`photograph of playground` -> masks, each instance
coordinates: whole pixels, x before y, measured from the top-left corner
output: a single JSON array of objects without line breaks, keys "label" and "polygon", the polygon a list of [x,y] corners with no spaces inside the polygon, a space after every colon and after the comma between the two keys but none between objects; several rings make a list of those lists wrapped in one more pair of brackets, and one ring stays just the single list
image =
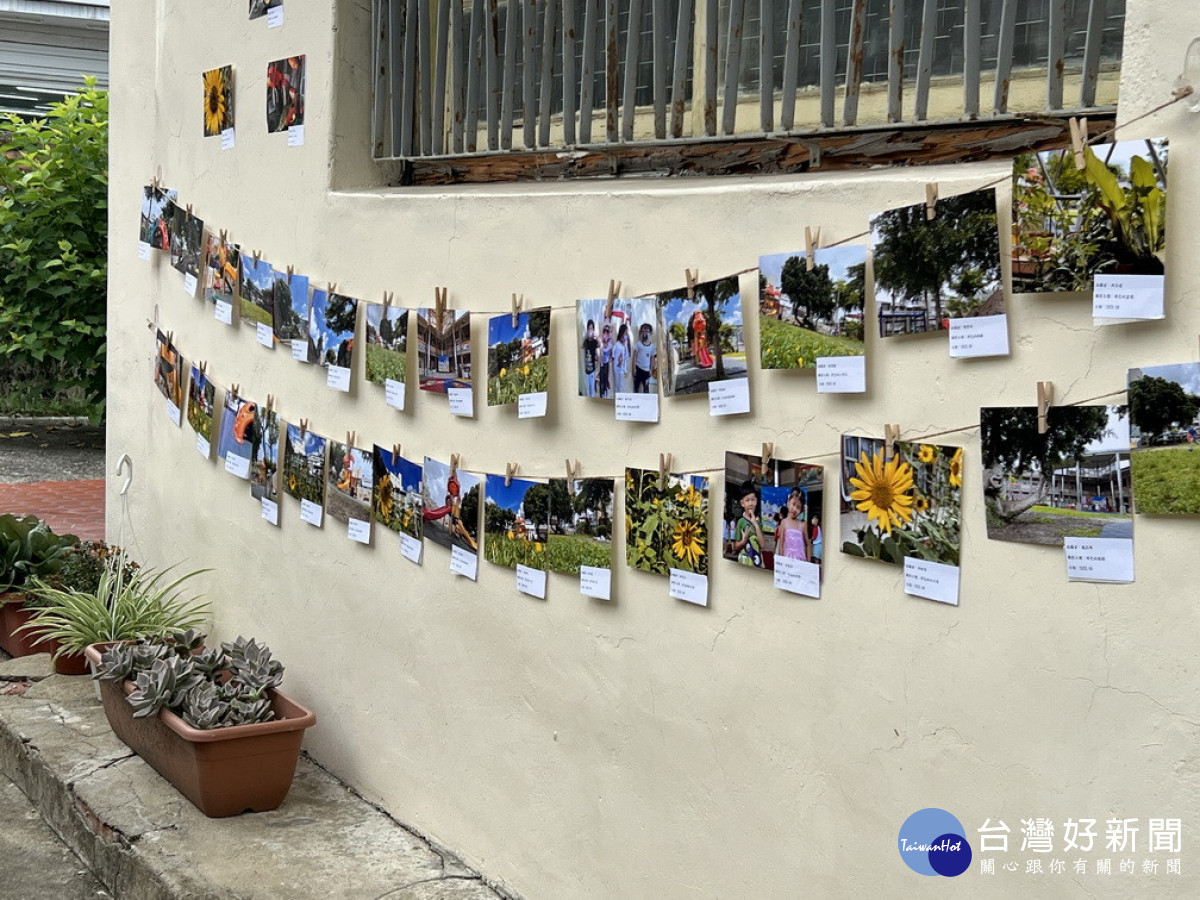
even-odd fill
[{"label": "photograph of playground", "polygon": [[371,451],[352,447],[334,440],[330,440],[327,461],[327,477],[325,503],[326,514],[341,522],[346,523],[353,519],[366,523],[371,523],[371,507],[373,480],[373,460]]},{"label": "photograph of playground", "polygon": [[241,254],[242,276],[240,284],[241,294],[239,313],[241,318],[251,324],[264,324],[273,329],[274,321],[274,271],[270,263],[246,254]]},{"label": "photograph of playground", "polygon": [[1096,274],[1164,275],[1166,184],[1168,145],[1165,139],[1124,141],[1085,147],[1086,168],[1078,170],[1072,149],[1021,154],[1014,158],[1012,278],[1014,292],[1030,293],[1091,290]]},{"label": "photograph of playground", "polygon": [[159,250],[169,250],[169,237],[167,219],[177,197],[177,191],[156,187],[152,185],[143,187],[143,198],[141,212],[140,240]]},{"label": "photograph of playground", "polygon": [[478,553],[481,479],[466,472],[462,472],[440,461],[425,456],[423,470],[422,498],[423,504],[424,536],[447,548],[455,546],[472,553]]},{"label": "photograph of playground", "polygon": [[167,400],[182,410],[183,400],[182,368],[183,360],[177,349],[162,331],[156,331],[156,357],[153,375],[154,384]]},{"label": "photograph of playground", "polygon": [[238,293],[240,273],[240,250],[237,244],[227,241],[222,241],[219,234],[210,234],[207,242],[206,263],[204,269],[203,298],[212,303],[223,302],[232,304]]},{"label": "photograph of playground", "polygon": [[773,570],[776,555],[820,564],[823,554],[823,530],[822,505],[824,469],[820,466],[773,459],[764,467],[762,457],[728,451],[725,455],[725,485],[722,552],[724,558],[754,568]]},{"label": "photograph of playground", "polygon": [[1195,451],[1200,429],[1200,363],[1186,363],[1133,369],[1128,372],[1128,387],[1132,472],[1136,510],[1140,514],[1200,515],[1200,453]]},{"label": "photograph of playground", "polygon": [[191,366],[188,393],[187,421],[194,432],[209,442],[213,440],[215,397],[215,386],[197,366]]},{"label": "photograph of playground", "polygon": [[708,383],[747,377],[747,364],[738,276],[731,277],[695,285],[692,299],[686,288],[657,294],[660,345],[663,356],[660,362],[665,397],[707,391]]},{"label": "photograph of playground", "polygon": [[369,382],[382,385],[389,380],[402,383],[406,381],[407,369],[406,349],[409,317],[407,309],[368,302],[365,306],[366,332],[366,377]]},{"label": "photograph of playground", "polygon": [[326,446],[326,439],[310,431],[302,430],[298,425],[288,424],[287,429],[287,442],[285,447],[283,491],[298,500],[308,500],[320,506],[324,505],[324,470]]},{"label": "photograph of playground", "polygon": [[1037,407],[981,408],[981,448],[988,539],[1061,546],[1065,537],[1132,538],[1132,487],[1130,475],[1130,418],[1125,406],[1054,406],[1047,411],[1047,433],[1039,435]]},{"label": "photograph of playground", "polygon": [[250,461],[256,433],[255,418],[258,404],[235,396],[228,391],[224,397],[222,418],[218,436],[217,453],[219,459],[224,460],[229,454]]},{"label": "photograph of playground", "polygon": [[417,352],[419,385],[421,390],[444,393],[450,388],[471,388],[471,359],[470,312],[465,310],[444,309],[439,316],[436,309],[422,308],[417,310]]},{"label": "photograph of playground", "polygon": [[759,268],[760,359],[763,369],[815,369],[818,357],[861,356],[865,354],[863,316],[865,293],[865,269],[867,248],[863,245],[846,245],[816,250],[813,270],[807,269],[807,253],[785,253],[760,257]]},{"label": "photograph of playground", "polygon": [[870,218],[876,311],[880,337],[949,330],[949,320],[1003,314],[1006,308],[1000,268],[1000,251],[995,188],[971,192],[936,201],[934,218],[929,220],[925,203],[884,211]]},{"label": "photograph of playground", "polygon": [[402,532],[420,541],[423,532],[422,466],[376,444],[373,452],[374,486],[372,509],[374,520],[395,532]]},{"label": "photograph of playground", "polygon": [[358,302],[356,298],[323,290],[313,290],[308,323],[308,361],[326,367],[334,366],[349,369],[353,366],[354,343]]}]

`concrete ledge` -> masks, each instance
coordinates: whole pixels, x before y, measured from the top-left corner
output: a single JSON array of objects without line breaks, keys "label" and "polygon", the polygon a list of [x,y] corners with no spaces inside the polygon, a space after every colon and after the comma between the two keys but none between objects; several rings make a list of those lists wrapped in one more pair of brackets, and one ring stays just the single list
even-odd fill
[{"label": "concrete ledge", "polygon": [[[0,769],[22,789],[53,828],[115,897],[130,900],[203,897],[218,900],[324,900],[334,897],[392,898],[396,900],[492,900],[512,896],[494,889],[447,851],[436,848],[371,805],[304,755],[288,797],[277,811],[209,820],[111,733],[89,678],[52,675],[41,680],[0,680]],[[0,663],[0,677],[13,663]]]},{"label": "concrete ledge", "polygon": [[19,427],[64,427],[85,426],[91,424],[88,416],[0,416],[0,429]]}]

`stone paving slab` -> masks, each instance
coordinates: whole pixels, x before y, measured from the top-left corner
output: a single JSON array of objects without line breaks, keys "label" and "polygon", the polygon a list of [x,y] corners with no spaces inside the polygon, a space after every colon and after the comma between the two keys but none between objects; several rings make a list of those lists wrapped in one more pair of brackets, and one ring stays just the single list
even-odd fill
[{"label": "stone paving slab", "polygon": [[[497,900],[504,897],[447,851],[433,846],[362,799],[306,756],[302,756],[291,792],[278,810],[223,819],[207,819],[110,732],[90,678],[52,675],[40,681],[0,683],[0,767],[32,800],[45,819],[113,894],[123,900],[202,897],[217,900],[320,900],[387,897],[391,900]],[[13,663],[0,663],[1,678]]]},{"label": "stone paving slab", "polygon": [[9,513],[21,516],[34,515],[47,522],[57,534],[74,534],[82,540],[103,540],[105,535],[105,483],[103,479],[76,481],[55,481],[0,483],[0,514]]}]

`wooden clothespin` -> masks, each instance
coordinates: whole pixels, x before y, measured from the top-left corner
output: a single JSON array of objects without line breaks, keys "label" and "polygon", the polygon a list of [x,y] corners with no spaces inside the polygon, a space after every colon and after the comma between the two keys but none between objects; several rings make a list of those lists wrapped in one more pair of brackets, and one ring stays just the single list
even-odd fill
[{"label": "wooden clothespin", "polygon": [[394,443],[392,449],[392,453],[393,457],[400,457],[402,454],[402,448],[400,443]]},{"label": "wooden clothespin", "polygon": [[435,287],[435,313],[439,321],[446,308],[448,293],[448,288],[442,287]]},{"label": "wooden clothespin", "polygon": [[201,375],[206,377],[207,373],[207,365],[206,361],[202,360],[198,362],[197,367]]},{"label": "wooden clothespin", "polygon": [[1086,117],[1079,119],[1071,117],[1068,122],[1076,169],[1083,171],[1086,167],[1086,157],[1084,151],[1088,129]]},{"label": "wooden clothespin", "polygon": [[774,456],[774,442],[763,442],[762,445],[761,464],[764,471],[768,468]]},{"label": "wooden clothespin", "polygon": [[610,280],[607,301],[605,309],[605,318],[606,320],[611,318],[614,302],[621,289],[621,281]]},{"label": "wooden clothespin", "polygon": [[219,229],[219,242],[223,244],[227,242],[227,230],[223,229]]},{"label": "wooden clothespin", "polygon": [[672,454],[669,453],[665,454],[660,454],[659,477],[659,490],[666,490],[667,477],[672,464]]},{"label": "wooden clothespin", "polygon": [[505,486],[507,487],[511,487],[513,476],[519,471],[519,464],[510,462],[506,463]]},{"label": "wooden clothespin", "polygon": [[512,293],[512,327],[517,328],[519,315],[523,307],[524,297],[522,293],[518,298],[518,293]]},{"label": "wooden clothespin", "polygon": [[1048,430],[1048,411],[1053,402],[1054,392],[1053,383],[1046,381],[1038,381],[1037,386],[1038,418],[1038,434],[1046,434]]},{"label": "wooden clothespin", "polygon": [[884,434],[885,452],[884,459],[886,463],[891,460],[895,451],[895,444],[900,435],[900,426],[897,424],[885,424],[884,429]]},{"label": "wooden clothespin", "polygon": [[814,229],[806,225],[805,229],[806,251],[806,267],[807,271],[812,271],[815,267],[815,254],[820,242],[820,227]]},{"label": "wooden clothespin", "polygon": [[575,481],[578,477],[582,466],[578,460],[572,461],[569,457],[566,461],[566,470],[568,483]]},{"label": "wooden clothespin", "polygon": [[385,311],[390,308],[390,306],[394,298],[394,292],[383,291],[383,304]]},{"label": "wooden clothespin", "polygon": [[937,183],[927,183],[925,186],[925,193],[926,197],[925,204],[926,221],[933,221],[936,217],[936,207],[939,197],[939,189]]},{"label": "wooden clothespin", "polygon": [[259,265],[261,261],[261,251],[256,250],[252,252],[252,256],[255,266]]},{"label": "wooden clothespin", "polygon": [[337,289],[337,283],[333,282],[328,283],[328,294],[331,299],[336,293]]},{"label": "wooden clothespin", "polygon": [[288,265],[286,269],[287,276],[290,280],[294,274],[294,269],[292,265]]},{"label": "wooden clothespin", "polygon": [[347,448],[352,448],[354,445],[356,437],[356,432],[352,431],[347,431],[346,436],[346,444],[345,444]]},{"label": "wooden clothespin", "polygon": [[158,192],[160,189],[160,179],[158,174],[155,174],[151,180],[151,187],[154,192]]},{"label": "wooden clothespin", "polygon": [[300,435],[302,439],[305,437],[307,431],[308,423],[307,419],[302,418],[299,423]]},{"label": "wooden clothespin", "polygon": [[698,270],[685,269],[685,273],[687,282],[687,291],[689,300],[694,299],[695,295],[695,288],[698,278]]},{"label": "wooden clothespin", "polygon": [[186,204],[186,213],[189,218],[193,217],[193,209],[192,204],[188,203],[190,204]]},{"label": "wooden clothespin", "polygon": [[240,399],[240,385],[235,383],[231,384],[230,391],[231,397],[235,399]]},{"label": "wooden clothespin", "polygon": [[173,340],[173,331],[168,331],[166,334],[166,342],[169,347],[174,347]]},{"label": "wooden clothespin", "polygon": [[450,459],[450,464],[452,471],[456,471],[460,465],[461,459],[460,454],[452,453]]},{"label": "wooden clothespin", "polygon": [[269,394],[267,395],[266,410],[268,414],[273,412],[273,402],[274,400],[273,395]]}]

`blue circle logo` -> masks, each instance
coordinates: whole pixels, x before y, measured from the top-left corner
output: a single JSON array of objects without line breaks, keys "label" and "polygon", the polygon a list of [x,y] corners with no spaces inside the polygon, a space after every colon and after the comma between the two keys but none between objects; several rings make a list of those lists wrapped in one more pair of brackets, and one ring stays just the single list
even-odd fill
[{"label": "blue circle logo", "polygon": [[938,808],[927,808],[918,811],[907,818],[899,831],[898,844],[901,857],[909,868],[921,875],[953,877],[965,872],[972,860],[972,850],[965,837],[965,831],[958,819],[948,812]]}]

